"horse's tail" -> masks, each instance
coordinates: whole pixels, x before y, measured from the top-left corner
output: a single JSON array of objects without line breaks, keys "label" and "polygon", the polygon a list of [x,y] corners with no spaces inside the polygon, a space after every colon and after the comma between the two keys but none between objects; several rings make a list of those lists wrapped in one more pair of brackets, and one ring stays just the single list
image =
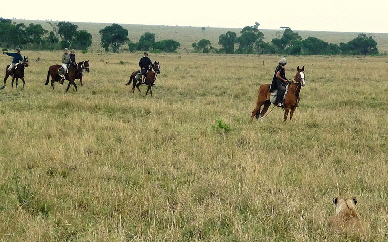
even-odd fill
[{"label": "horse's tail", "polygon": [[136,71],[132,73],[129,80],[125,85],[129,85],[132,83],[130,82],[136,83],[135,79],[136,73]]},{"label": "horse's tail", "polygon": [[46,85],[48,85],[50,76],[50,67],[47,74],[47,78],[45,84]]}]

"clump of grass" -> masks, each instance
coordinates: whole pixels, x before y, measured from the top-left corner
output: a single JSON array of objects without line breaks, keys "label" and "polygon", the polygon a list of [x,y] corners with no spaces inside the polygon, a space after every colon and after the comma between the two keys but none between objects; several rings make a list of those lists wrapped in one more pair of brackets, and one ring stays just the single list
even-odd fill
[{"label": "clump of grass", "polygon": [[20,181],[20,177],[16,174],[15,173],[13,178],[15,182],[17,197],[18,202],[20,207],[25,210],[34,215],[38,215],[39,214],[45,217],[48,217],[50,211],[50,207],[48,203],[39,200],[36,195],[29,186],[21,183]]},{"label": "clump of grass", "polygon": [[231,130],[230,126],[224,123],[222,119],[217,119],[217,124],[218,124],[217,126],[213,126],[213,129],[220,131],[230,132],[229,131]]}]

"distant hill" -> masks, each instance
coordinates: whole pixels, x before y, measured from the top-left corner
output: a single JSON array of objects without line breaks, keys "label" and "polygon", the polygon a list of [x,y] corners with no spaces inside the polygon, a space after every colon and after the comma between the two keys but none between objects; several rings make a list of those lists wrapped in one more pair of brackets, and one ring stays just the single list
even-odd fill
[{"label": "distant hill", "polygon": [[[155,33],[156,41],[168,39],[172,39],[179,42],[182,45],[179,51],[183,53],[192,52],[192,44],[202,39],[206,39],[210,40],[213,47],[219,48],[218,41],[220,35],[225,33],[228,31],[236,32],[238,35],[244,26],[238,29],[236,28],[224,28],[202,27],[178,26],[151,25],[120,24],[123,28],[128,29],[129,35],[129,39],[133,42],[138,42],[140,36],[147,32]],[[330,43],[338,44],[342,42],[347,42],[357,37],[359,33],[353,32],[336,32],[314,31],[301,31],[292,29],[296,32],[304,39],[308,37],[314,37]],[[85,30],[92,34],[93,40],[91,51],[101,49],[99,30],[111,25],[113,23],[97,23],[71,22],[79,27],[79,30]],[[388,33],[364,33],[373,37],[378,44],[379,53],[388,53]],[[281,29],[276,30],[260,29],[263,33],[265,37],[265,41],[268,42],[275,38],[281,37],[283,30]],[[46,21],[36,20],[12,20],[17,23],[23,23],[27,25],[31,23],[37,24],[41,24],[44,29],[52,30],[51,26]],[[54,23],[58,21],[50,21]]]}]

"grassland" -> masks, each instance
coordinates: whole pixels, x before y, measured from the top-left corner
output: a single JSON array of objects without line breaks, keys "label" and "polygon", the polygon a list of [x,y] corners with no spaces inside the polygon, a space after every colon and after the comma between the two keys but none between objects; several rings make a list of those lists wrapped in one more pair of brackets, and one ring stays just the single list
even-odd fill
[{"label": "grassland", "polygon": [[[64,94],[65,87],[57,84],[55,91],[44,85],[48,66],[59,62],[61,52],[24,52],[30,57],[31,65],[26,70],[26,89],[12,89],[9,80],[5,89],[0,90],[1,107],[0,112],[0,206],[0,241],[354,241],[360,239],[351,235],[332,233],[327,224],[328,218],[335,212],[331,200],[337,196],[357,196],[361,217],[371,225],[370,241],[388,241],[388,167],[386,154],[388,138],[387,73],[388,57],[288,57],[288,76],[292,77],[298,65],[305,65],[307,84],[302,90],[301,102],[293,121],[282,122],[282,109],[275,108],[263,121],[248,122],[255,104],[258,85],[269,82],[279,56],[168,54],[151,55],[152,60],[159,60],[162,67],[153,96],[145,96],[145,88],[132,94],[126,83],[131,72],[137,69],[139,55],[126,53],[119,54],[77,53],[77,60],[91,60],[91,72],[85,74],[84,85],[76,92],[72,89]],[[11,60],[3,54],[0,58],[0,66],[5,66]],[[221,120],[226,126],[218,125],[217,120]]]}]

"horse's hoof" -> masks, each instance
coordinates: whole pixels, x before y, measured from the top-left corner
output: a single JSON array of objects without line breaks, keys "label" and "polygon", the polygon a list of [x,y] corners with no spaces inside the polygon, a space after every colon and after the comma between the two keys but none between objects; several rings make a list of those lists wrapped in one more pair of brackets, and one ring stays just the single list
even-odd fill
[{"label": "horse's hoof", "polygon": [[0,89],[0,90],[5,88],[5,86],[1,86]]}]

